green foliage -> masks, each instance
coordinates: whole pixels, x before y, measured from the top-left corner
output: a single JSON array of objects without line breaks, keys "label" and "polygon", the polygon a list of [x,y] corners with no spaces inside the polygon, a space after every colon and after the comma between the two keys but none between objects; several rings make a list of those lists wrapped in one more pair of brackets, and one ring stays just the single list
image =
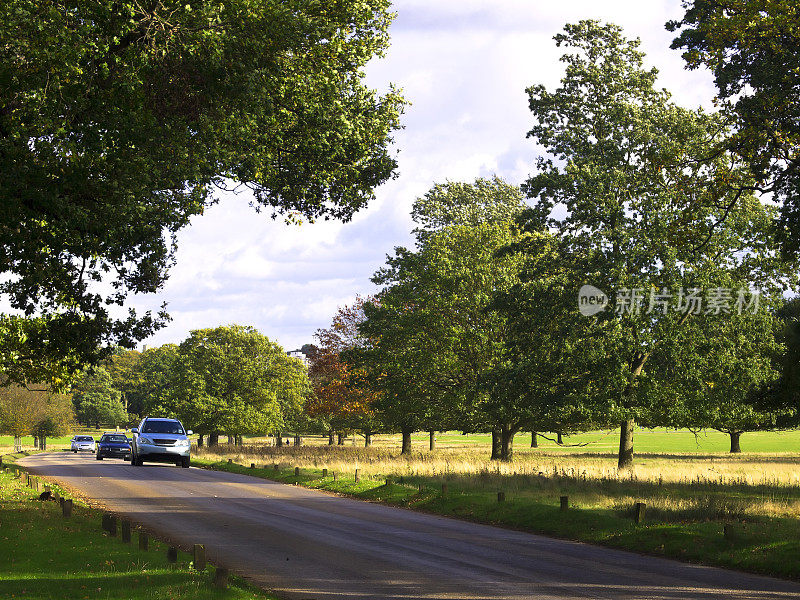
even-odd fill
[{"label": "green foliage", "polygon": [[[727,151],[707,159],[708,152],[727,131],[722,117],[684,109],[670,102],[668,92],[654,88],[656,70],[645,70],[638,42],[625,39],[617,26],[584,20],[556,36],[557,44],[571,50],[561,59],[568,65],[560,87],[551,94],[542,85],[529,88],[530,107],[537,121],[529,135],[546,148],[550,156],[538,159],[538,173],[523,186],[535,203],[529,228],[548,227],[559,239],[559,253],[568,264],[572,283],[562,290],[575,298],[582,284],[591,284],[616,297],[619,308],[622,290],[636,290],[645,300],[662,293],[675,295],[692,288],[757,287],[769,294],[789,288],[791,267],[780,262],[772,246],[772,211],[742,189],[752,178]],[[600,403],[608,417],[627,423],[634,419],[646,422],[679,405],[661,402],[668,396],[660,389],[674,384],[660,357],[680,335],[690,349],[703,340],[699,329],[684,330],[688,319],[713,320],[727,317],[675,310],[676,298],[670,298],[670,309],[641,307],[635,301],[615,316],[610,310],[589,322],[584,331],[589,349],[575,355],[590,359],[573,364],[572,373],[591,372],[584,394]],[[630,466],[632,447],[623,427],[619,466]]]},{"label": "green foliage", "polygon": [[62,435],[72,426],[74,419],[73,407],[69,397],[52,391],[48,386],[41,384],[22,386],[4,381],[5,385],[0,386],[0,431],[19,437],[26,435],[32,435],[48,437]]},{"label": "green foliage", "polygon": [[76,379],[71,386],[72,399],[78,421],[86,425],[115,425],[126,424],[128,420],[127,413],[123,405],[120,392],[114,387],[114,383],[107,370],[103,367],[98,366],[85,369]]},{"label": "green foliage", "polygon": [[[195,330],[177,349],[167,348],[150,358],[146,351],[141,362],[151,366],[161,363],[170,371],[151,370],[145,378],[157,391],[149,414],[172,415],[181,419],[186,427],[203,434],[222,432],[237,435],[278,431],[287,419],[293,419],[302,412],[302,404],[310,390],[305,367],[296,359],[287,356],[281,347],[250,327],[234,326]],[[162,379],[159,373],[168,375]]]},{"label": "green foliage", "polygon": [[436,186],[416,202],[412,213],[417,224],[418,247],[416,251],[398,248],[385,267],[374,276],[373,282],[385,286],[375,303],[365,305],[366,320],[360,329],[372,345],[353,354],[357,363],[369,371],[374,382],[383,392],[375,404],[388,426],[396,430],[443,429],[455,423],[464,428],[494,427],[500,421],[517,423],[521,416],[512,410],[492,410],[498,404],[491,403],[484,387],[485,377],[503,361],[505,319],[489,307],[495,293],[513,284],[519,261],[513,256],[496,257],[497,250],[511,242],[515,235],[511,220],[522,208],[522,197],[517,188],[495,179],[477,181],[473,184],[450,183]]},{"label": "green foliage", "polygon": [[224,0],[217,2],[165,1],[150,3],[104,0],[92,2],[9,0],[0,6],[0,293],[20,315],[40,317],[28,322],[0,314],[0,366],[16,381],[45,380],[41,371],[73,371],[110,353],[114,344],[130,348],[164,324],[166,313],[114,317],[109,305],[123,305],[129,293],[152,293],[161,289],[174,258],[175,234],[214,200],[214,191],[236,181],[252,190],[254,207],[295,219],[334,218],[347,220],[373,197],[373,188],[393,175],[396,164],[388,149],[404,102],[392,88],[382,97],[362,83],[366,63],[386,50],[391,17],[388,0],[347,0],[337,3]]},{"label": "green foliage", "polygon": [[683,49],[688,68],[708,67],[713,73],[723,111],[734,125],[736,131],[721,146],[732,150],[748,164],[757,183],[751,188],[770,195],[782,205],[778,231],[785,251],[796,254],[800,248],[800,164],[797,159],[800,140],[800,8],[795,0],[773,0],[765,3],[748,0],[684,0],[685,13],[683,19],[666,24],[669,31],[681,31],[671,47]]}]

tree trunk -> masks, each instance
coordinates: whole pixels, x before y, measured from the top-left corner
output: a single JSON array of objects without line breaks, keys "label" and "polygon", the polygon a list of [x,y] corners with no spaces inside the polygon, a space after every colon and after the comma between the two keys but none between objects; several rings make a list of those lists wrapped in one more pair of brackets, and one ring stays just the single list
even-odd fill
[{"label": "tree trunk", "polygon": [[499,460],[501,452],[501,434],[499,429],[493,429],[491,433],[492,433],[492,437],[491,460]]},{"label": "tree trunk", "polygon": [[412,432],[411,429],[405,428],[402,431],[402,443],[401,454],[410,454],[411,450],[411,436]]},{"label": "tree trunk", "polygon": [[297,447],[301,446],[301,436],[298,434],[296,434],[294,438],[294,445]]},{"label": "tree trunk", "polygon": [[727,433],[729,433],[730,437],[730,453],[741,453],[740,441],[740,437],[742,432],[736,431],[731,431]]},{"label": "tree trunk", "polygon": [[219,433],[217,432],[213,432],[208,435],[208,446],[210,447],[214,447],[218,445],[219,443]]},{"label": "tree trunk", "polygon": [[436,432],[432,430],[430,431],[429,432],[429,449],[430,451],[434,451],[436,447],[435,433]]},{"label": "tree trunk", "polygon": [[39,440],[38,436],[33,436],[33,444],[35,449],[39,448]]},{"label": "tree trunk", "polygon": [[620,433],[620,441],[618,459],[618,469],[622,470],[631,469],[633,465],[634,448],[633,447],[633,439],[634,419],[628,419],[621,422]]},{"label": "tree trunk", "polygon": [[531,434],[531,448],[538,448],[538,433],[534,431]]},{"label": "tree trunk", "polygon": [[331,446],[335,444],[334,435],[335,435],[333,430],[328,431],[328,445]]},{"label": "tree trunk", "polygon": [[198,436],[197,443],[197,447],[199,448],[203,447],[203,438],[204,438],[203,434],[199,434]]},{"label": "tree trunk", "polygon": [[517,430],[516,428],[509,425],[504,425],[501,430],[500,449],[500,459],[504,461],[508,461],[512,459],[513,455],[513,439]]},{"label": "tree trunk", "polygon": [[560,445],[564,444],[563,443],[563,439],[561,430],[555,433],[557,433],[557,443]]},{"label": "tree trunk", "polygon": [[42,436],[40,439],[40,449],[45,450],[47,449],[47,445],[46,436]]},{"label": "tree trunk", "polygon": [[278,432],[276,435],[276,441],[277,447],[283,447],[284,443],[283,444],[282,432]]},{"label": "tree trunk", "polygon": [[337,445],[342,446],[344,445],[344,435],[341,433],[337,433]]},{"label": "tree trunk", "polygon": [[18,453],[21,449],[21,437],[19,436],[14,436],[13,445],[14,443],[14,451]]},{"label": "tree trunk", "polygon": [[365,443],[365,447],[370,447],[372,444],[372,434],[370,430],[366,430],[365,432],[364,430]]}]

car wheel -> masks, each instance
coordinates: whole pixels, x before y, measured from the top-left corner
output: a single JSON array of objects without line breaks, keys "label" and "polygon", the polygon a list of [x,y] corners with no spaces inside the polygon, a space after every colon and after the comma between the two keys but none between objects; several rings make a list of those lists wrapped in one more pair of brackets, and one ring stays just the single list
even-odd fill
[{"label": "car wheel", "polygon": [[75,449],[73,449],[73,453],[77,453],[77,450]]},{"label": "car wheel", "polygon": [[103,457],[101,455],[97,454],[96,456],[96,460],[103,460]]}]

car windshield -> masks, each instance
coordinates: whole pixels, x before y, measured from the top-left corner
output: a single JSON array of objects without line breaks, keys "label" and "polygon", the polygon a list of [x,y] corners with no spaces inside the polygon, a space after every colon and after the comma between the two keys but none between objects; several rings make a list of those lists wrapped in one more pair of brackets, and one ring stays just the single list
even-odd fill
[{"label": "car windshield", "polygon": [[76,439],[76,441],[87,441],[85,442],[93,441],[93,438],[90,436],[77,436]]},{"label": "car windshield", "polygon": [[101,438],[101,442],[119,442],[124,443],[128,441],[124,435],[106,435]]},{"label": "car windshield", "polygon": [[172,434],[183,435],[184,431],[181,425],[175,421],[147,421],[142,429],[142,433],[149,433]]}]

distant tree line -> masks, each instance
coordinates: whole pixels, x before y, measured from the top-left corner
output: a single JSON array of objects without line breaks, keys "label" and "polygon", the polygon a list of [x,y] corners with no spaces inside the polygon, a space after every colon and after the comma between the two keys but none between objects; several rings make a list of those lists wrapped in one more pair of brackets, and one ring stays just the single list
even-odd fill
[{"label": "distant tree line", "polygon": [[288,356],[284,349],[251,327],[234,325],[193,331],[180,345],[167,344],[140,352],[119,350],[103,365],[87,369],[77,377],[71,389],[77,419],[86,425],[117,424],[135,425],[144,415],[180,418],[185,426],[200,435],[199,444],[217,445],[220,434],[241,445],[243,435],[281,434],[284,429],[294,431],[305,430],[308,419],[303,412],[304,403],[311,392],[305,365],[299,360]]}]

